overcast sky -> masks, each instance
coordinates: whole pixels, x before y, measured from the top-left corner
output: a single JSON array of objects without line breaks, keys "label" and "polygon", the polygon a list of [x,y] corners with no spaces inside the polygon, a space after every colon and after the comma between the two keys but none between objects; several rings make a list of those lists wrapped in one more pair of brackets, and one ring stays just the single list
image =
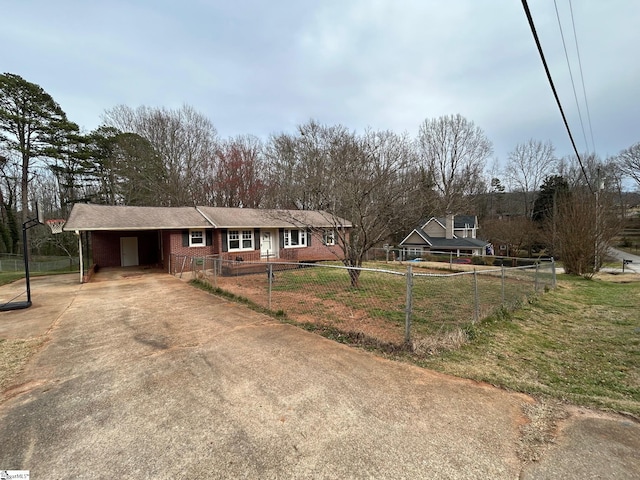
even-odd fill
[{"label": "overcast sky", "polygon": [[[88,131],[100,125],[102,112],[119,104],[177,108],[188,103],[212,120],[222,137],[249,133],[266,139],[272,133],[288,132],[312,118],[326,124],[342,124],[359,133],[368,127],[416,135],[420,124],[427,118],[459,113],[483,129],[494,146],[494,157],[503,163],[514,146],[530,139],[551,140],[559,157],[571,153],[571,147],[519,0],[278,0],[274,1],[154,0],[111,0],[103,2],[80,0],[3,0],[0,18],[0,69],[42,86],[61,106],[70,119]],[[571,2],[596,153],[605,158],[640,141],[640,63],[637,50],[640,45],[640,2],[636,0],[579,0]],[[581,128],[553,0],[530,0],[530,6],[552,74],[580,152],[593,150],[568,0],[556,0],[585,128]]]}]

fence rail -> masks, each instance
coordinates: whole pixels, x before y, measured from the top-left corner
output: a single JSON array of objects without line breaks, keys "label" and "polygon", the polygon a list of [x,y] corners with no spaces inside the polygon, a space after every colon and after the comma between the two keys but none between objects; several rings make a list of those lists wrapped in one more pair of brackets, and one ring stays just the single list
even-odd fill
[{"label": "fence rail", "polygon": [[513,309],[528,297],[556,287],[555,265],[553,261],[518,267],[477,267],[465,265],[468,271],[452,272],[437,269],[425,262],[410,262],[368,263],[362,268],[349,268],[338,264],[314,263],[228,261],[215,256],[193,257],[174,255],[172,259],[172,273],[179,276],[189,275],[214,287],[247,299],[256,304],[272,311],[285,313],[291,320],[361,336],[386,344],[409,344],[416,350],[430,351],[456,339],[476,323],[500,309]]}]

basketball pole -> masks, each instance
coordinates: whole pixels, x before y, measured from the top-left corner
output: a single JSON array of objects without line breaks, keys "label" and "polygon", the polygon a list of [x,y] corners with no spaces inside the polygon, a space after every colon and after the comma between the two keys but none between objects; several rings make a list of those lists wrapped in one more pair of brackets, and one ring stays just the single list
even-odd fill
[{"label": "basketball pole", "polygon": [[28,245],[27,230],[40,223],[38,218],[32,218],[23,223],[23,246],[25,270],[26,288],[27,299],[27,303],[26,307],[30,307],[32,303],[31,300],[30,279],[29,264],[29,250]]}]

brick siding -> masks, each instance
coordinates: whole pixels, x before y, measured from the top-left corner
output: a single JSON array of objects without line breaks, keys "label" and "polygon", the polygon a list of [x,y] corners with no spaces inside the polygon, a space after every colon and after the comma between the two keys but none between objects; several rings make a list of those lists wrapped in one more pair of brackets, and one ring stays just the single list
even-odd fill
[{"label": "brick siding", "polygon": [[[112,232],[114,231],[95,231],[91,234],[93,258],[94,263],[100,267],[116,267],[121,265],[120,242],[120,237],[138,237],[138,256],[140,265],[158,265],[170,272],[170,259],[172,255],[195,257],[201,257],[219,254],[224,258],[234,260],[238,257],[242,257],[244,261],[260,261],[260,250],[236,252],[222,252],[222,231],[218,229],[213,231],[212,240],[212,245],[195,247],[183,246],[183,234],[186,230]],[[279,258],[283,260],[303,262],[309,261],[337,260],[343,257],[341,249],[337,246],[327,246],[323,244],[322,233],[314,232],[311,239],[311,246],[299,248],[281,248],[279,252]]]}]

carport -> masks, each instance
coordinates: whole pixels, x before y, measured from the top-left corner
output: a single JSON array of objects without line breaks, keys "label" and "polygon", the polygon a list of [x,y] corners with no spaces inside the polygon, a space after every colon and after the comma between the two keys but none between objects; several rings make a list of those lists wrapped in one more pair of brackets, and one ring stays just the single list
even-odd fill
[{"label": "carport", "polygon": [[[64,226],[64,231],[71,231],[78,235],[78,243],[81,262],[81,281],[85,282],[95,268],[112,267],[152,266],[168,270],[168,260],[172,249],[182,247],[186,230],[193,229],[205,230],[213,227],[192,207],[158,207],[152,209],[122,206],[115,209],[110,206],[83,204],[76,204]],[[209,242],[198,249],[211,249]]]}]

